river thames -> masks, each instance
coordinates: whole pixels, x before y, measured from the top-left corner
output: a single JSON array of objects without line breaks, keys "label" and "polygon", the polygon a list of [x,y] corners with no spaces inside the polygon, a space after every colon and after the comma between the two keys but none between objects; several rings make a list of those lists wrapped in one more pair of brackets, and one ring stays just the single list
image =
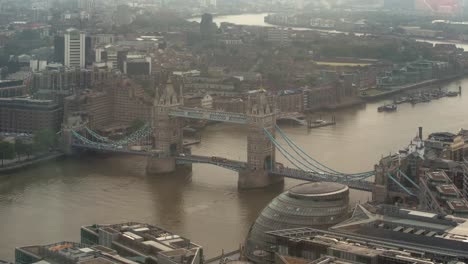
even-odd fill
[{"label": "river thames", "polygon": [[[234,172],[207,165],[194,165],[192,175],[160,176],[145,176],[145,159],[139,157],[117,156],[112,157],[90,156],[53,162],[38,167],[7,175],[0,175],[0,259],[13,259],[14,247],[35,244],[50,243],[61,240],[79,241],[79,229],[81,225],[97,223],[115,223],[125,221],[139,221],[155,224],[189,238],[205,247],[208,256],[214,256],[224,250],[236,249],[243,240],[250,226],[265,205],[283,190],[283,186],[260,190],[237,192],[237,176]],[[418,126],[423,126],[425,135],[437,131],[455,132],[462,127],[468,128],[468,92],[459,97],[442,99],[413,106],[403,103],[395,113],[378,113],[376,108],[384,102],[378,102],[335,112],[337,125],[308,131],[303,127],[283,127],[288,135],[309,153],[331,167],[346,172],[357,172],[370,170],[380,157],[405,147],[416,134]],[[246,160],[246,129],[242,126],[218,124],[206,128],[202,134],[202,144],[193,147],[194,154],[213,155]],[[366,202],[369,194],[352,191],[352,202]],[[284,188],[289,188],[300,182],[286,179]],[[445,89],[457,90],[458,82],[445,85]],[[468,88],[468,79],[463,79],[461,85]],[[329,118],[333,113],[324,113],[322,118]],[[279,157],[279,161],[288,164],[283,158]]]},{"label": "river thames", "polygon": [[[301,182],[286,179],[285,185],[266,189],[238,192],[237,187],[237,173],[207,165],[194,165],[192,174],[160,176],[145,176],[145,159],[140,157],[118,156],[90,156],[85,157],[65,159],[8,175],[0,175],[0,259],[14,260],[14,247],[36,244],[46,244],[64,240],[79,241],[79,226],[96,223],[116,223],[126,221],[136,221],[154,224],[186,237],[203,246],[208,257],[221,253],[221,249],[230,250],[237,249],[244,239],[250,226],[265,205],[277,194]],[[350,173],[371,170],[380,157],[405,147],[416,134],[418,126],[424,126],[424,134],[439,131],[455,132],[462,128],[468,128],[468,90],[459,97],[447,98],[413,106],[409,104],[400,105],[396,113],[378,113],[376,108],[384,102],[375,102],[356,107],[323,114],[322,118],[327,119],[336,116],[337,125],[308,131],[303,127],[283,126],[285,132],[299,145],[317,159],[337,170]],[[213,155],[235,159],[246,160],[246,127],[218,124],[207,127],[202,133],[202,144],[193,147],[193,154]],[[352,203],[367,201],[370,197],[368,193],[352,191]],[[458,84],[468,88],[468,78],[445,85],[444,89],[458,90]],[[287,165],[286,160],[278,155],[278,160]],[[317,113],[314,118],[321,117]]]}]

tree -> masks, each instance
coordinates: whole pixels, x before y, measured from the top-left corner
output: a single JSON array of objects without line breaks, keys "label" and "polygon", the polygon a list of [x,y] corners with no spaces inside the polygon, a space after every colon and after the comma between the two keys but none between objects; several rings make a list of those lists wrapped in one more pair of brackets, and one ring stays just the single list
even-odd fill
[{"label": "tree", "polygon": [[138,130],[139,129],[144,126],[145,122],[139,119],[136,119],[132,121],[130,125],[130,132],[134,132]]},{"label": "tree", "polygon": [[34,134],[33,141],[33,147],[35,152],[43,152],[48,150],[56,146],[57,138],[55,132],[50,129],[43,129],[38,131]]},{"label": "tree", "polygon": [[1,141],[0,144],[0,157],[2,161],[2,167],[3,165],[3,161],[6,159],[13,159],[15,156],[15,151],[14,144],[6,141]]},{"label": "tree", "polygon": [[19,160],[20,158],[21,160],[21,156],[26,155],[30,156],[29,155],[28,151],[30,147],[28,146],[31,144],[28,144],[22,140],[18,139],[17,141],[16,139],[15,146],[14,144],[16,154]]}]

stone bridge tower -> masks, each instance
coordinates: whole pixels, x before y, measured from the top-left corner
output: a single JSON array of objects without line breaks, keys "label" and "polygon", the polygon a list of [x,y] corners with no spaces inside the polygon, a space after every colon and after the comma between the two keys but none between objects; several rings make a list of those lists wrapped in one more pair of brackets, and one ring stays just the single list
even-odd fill
[{"label": "stone bridge tower", "polygon": [[176,89],[172,79],[168,78],[166,84],[161,86],[156,92],[151,115],[151,124],[153,128],[153,156],[148,158],[147,167],[147,172],[150,174],[156,174],[173,172],[176,169],[175,156],[179,155],[183,150],[183,120],[179,118],[169,116],[170,111],[183,105],[182,84],[179,82]]},{"label": "stone bridge tower", "polygon": [[272,176],[268,173],[276,166],[275,151],[275,147],[266,134],[264,130],[265,129],[274,137],[275,133],[276,117],[275,111],[264,93],[260,93],[254,98],[249,98],[248,108],[246,113],[248,121],[247,152],[247,169],[239,173],[238,186],[241,189],[259,188],[283,181],[283,177]]}]

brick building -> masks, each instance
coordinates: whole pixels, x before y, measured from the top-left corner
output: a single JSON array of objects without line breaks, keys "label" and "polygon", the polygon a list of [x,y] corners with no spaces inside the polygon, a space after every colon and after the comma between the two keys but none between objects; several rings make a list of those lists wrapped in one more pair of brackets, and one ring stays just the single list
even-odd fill
[{"label": "brick building", "polygon": [[304,90],[304,95],[306,102],[306,107],[305,105],[306,110],[313,110],[322,108],[327,106],[332,105],[337,103],[337,87],[333,84],[326,84],[317,87],[309,88]]},{"label": "brick building", "polygon": [[241,113],[245,113],[246,109],[246,104],[244,100],[240,98],[220,97],[216,97],[213,102],[213,109],[220,110],[222,110],[226,112]]},{"label": "brick building", "polygon": [[62,118],[62,108],[57,104],[50,100],[38,100],[22,98],[0,98],[0,131],[4,132],[23,133],[33,133],[36,131],[43,129],[51,129],[54,131],[59,131]]},{"label": "brick building", "polygon": [[65,118],[74,114],[72,113],[79,113],[86,116],[89,123],[90,128],[99,130],[117,126],[124,127],[129,126],[133,121],[138,120],[146,122],[150,120],[151,100],[147,97],[143,88],[139,85],[129,80],[125,79],[123,80],[118,80],[106,86],[100,91],[96,91],[86,90],[78,95],[67,97],[65,101]]},{"label": "brick building", "polygon": [[303,112],[305,107],[304,104],[304,94],[302,90],[284,90],[279,93],[277,97],[277,108],[281,111],[279,112],[288,113],[299,112]]}]

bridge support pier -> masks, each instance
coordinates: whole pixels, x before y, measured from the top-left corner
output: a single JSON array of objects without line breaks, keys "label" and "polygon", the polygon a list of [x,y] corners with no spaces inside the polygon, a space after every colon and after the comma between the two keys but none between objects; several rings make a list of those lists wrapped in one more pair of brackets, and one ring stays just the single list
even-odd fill
[{"label": "bridge support pier", "polygon": [[65,154],[70,156],[71,155],[74,153],[73,150],[72,144],[73,142],[73,138],[71,130],[67,128],[64,128],[62,131],[61,144],[61,148],[62,150]]},{"label": "bridge support pier", "polygon": [[176,169],[176,162],[174,157],[169,157],[165,158],[155,157],[149,156],[147,159],[147,163],[146,170],[147,174],[153,175],[170,173],[175,171]]},{"label": "bridge support pier", "polygon": [[280,184],[284,183],[284,179],[282,176],[278,176],[270,175],[268,171],[262,170],[244,170],[239,172],[238,183],[238,189],[243,190],[261,188],[267,187],[271,185]]}]

